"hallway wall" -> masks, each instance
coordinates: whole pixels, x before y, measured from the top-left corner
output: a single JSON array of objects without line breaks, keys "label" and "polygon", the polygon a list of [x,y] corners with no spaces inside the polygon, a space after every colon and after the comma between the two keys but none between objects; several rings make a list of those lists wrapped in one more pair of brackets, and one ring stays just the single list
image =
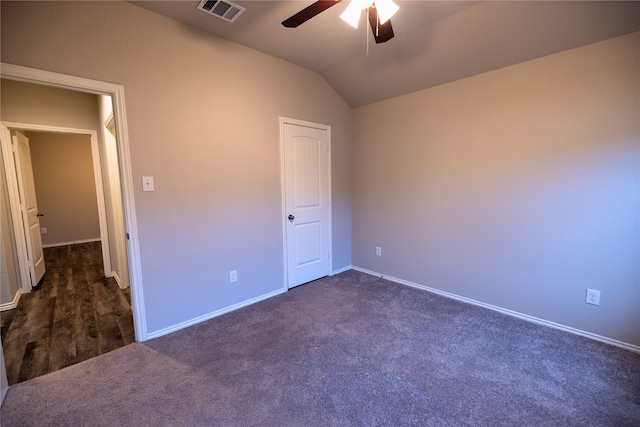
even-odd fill
[{"label": "hallway wall", "polygon": [[[97,97],[92,94],[78,92],[2,79],[0,79],[0,120],[5,122],[35,124],[82,129],[97,129],[98,124],[97,109]],[[2,262],[9,266],[6,274],[0,275],[1,304],[11,303],[20,287],[19,271],[17,267],[12,240],[12,231],[9,227],[10,216],[8,210],[6,220],[2,224],[2,240],[9,239],[3,248],[2,257]],[[5,191],[4,172],[0,176],[2,186]],[[8,199],[6,204],[3,203],[3,210],[8,209]],[[15,275],[10,271],[13,264]]]},{"label": "hallway wall", "polygon": [[32,162],[38,209],[45,214],[40,219],[40,228],[46,228],[47,233],[42,234],[42,242],[44,247],[85,241],[100,240],[100,231],[95,179],[90,135],[37,132],[25,132],[30,142]]}]

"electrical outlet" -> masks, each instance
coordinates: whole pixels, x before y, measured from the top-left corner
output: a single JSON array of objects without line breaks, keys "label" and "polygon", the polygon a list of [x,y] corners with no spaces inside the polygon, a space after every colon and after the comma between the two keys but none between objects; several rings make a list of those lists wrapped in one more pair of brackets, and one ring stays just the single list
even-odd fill
[{"label": "electrical outlet", "polygon": [[381,256],[382,254],[382,252],[381,247],[377,247],[376,246],[375,251],[376,256]]},{"label": "electrical outlet", "polygon": [[47,234],[47,228],[45,227],[41,227],[41,234]]},{"label": "electrical outlet", "polygon": [[585,301],[587,304],[598,305],[599,305],[600,301],[600,291],[587,288]]},{"label": "electrical outlet", "polygon": [[230,283],[234,283],[237,282],[237,271],[235,270],[231,271],[230,270],[229,277]]},{"label": "electrical outlet", "polygon": [[154,190],[154,180],[153,176],[142,176],[143,190],[145,192],[153,192]]}]

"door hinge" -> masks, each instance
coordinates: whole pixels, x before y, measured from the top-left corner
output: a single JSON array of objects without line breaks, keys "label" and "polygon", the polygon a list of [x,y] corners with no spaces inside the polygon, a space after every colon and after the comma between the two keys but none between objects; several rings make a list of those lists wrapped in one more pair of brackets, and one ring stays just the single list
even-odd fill
[{"label": "door hinge", "polygon": [[130,238],[130,236],[128,232],[126,234],[126,240],[129,240]]}]

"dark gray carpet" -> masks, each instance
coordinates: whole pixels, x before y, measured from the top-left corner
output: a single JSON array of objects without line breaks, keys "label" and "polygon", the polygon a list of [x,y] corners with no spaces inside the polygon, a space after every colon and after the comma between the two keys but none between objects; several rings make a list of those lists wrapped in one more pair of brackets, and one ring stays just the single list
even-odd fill
[{"label": "dark gray carpet", "polygon": [[138,426],[312,426],[369,425],[472,426],[640,426],[640,354],[527,322],[357,272],[351,271],[299,287],[279,296],[155,340],[133,344],[62,370],[11,387],[0,413],[3,426],[37,425]]}]

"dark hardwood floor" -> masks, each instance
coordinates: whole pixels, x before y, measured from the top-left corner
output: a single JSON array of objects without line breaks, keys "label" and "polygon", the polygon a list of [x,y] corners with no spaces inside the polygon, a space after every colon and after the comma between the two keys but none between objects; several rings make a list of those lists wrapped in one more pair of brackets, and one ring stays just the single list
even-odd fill
[{"label": "dark hardwood floor", "polygon": [[1,334],[8,380],[10,385],[52,372],[124,346],[135,341],[129,289],[120,289],[115,280],[104,278],[100,241],[44,249],[47,272],[39,286],[29,293],[22,295],[16,309],[0,312]]}]

